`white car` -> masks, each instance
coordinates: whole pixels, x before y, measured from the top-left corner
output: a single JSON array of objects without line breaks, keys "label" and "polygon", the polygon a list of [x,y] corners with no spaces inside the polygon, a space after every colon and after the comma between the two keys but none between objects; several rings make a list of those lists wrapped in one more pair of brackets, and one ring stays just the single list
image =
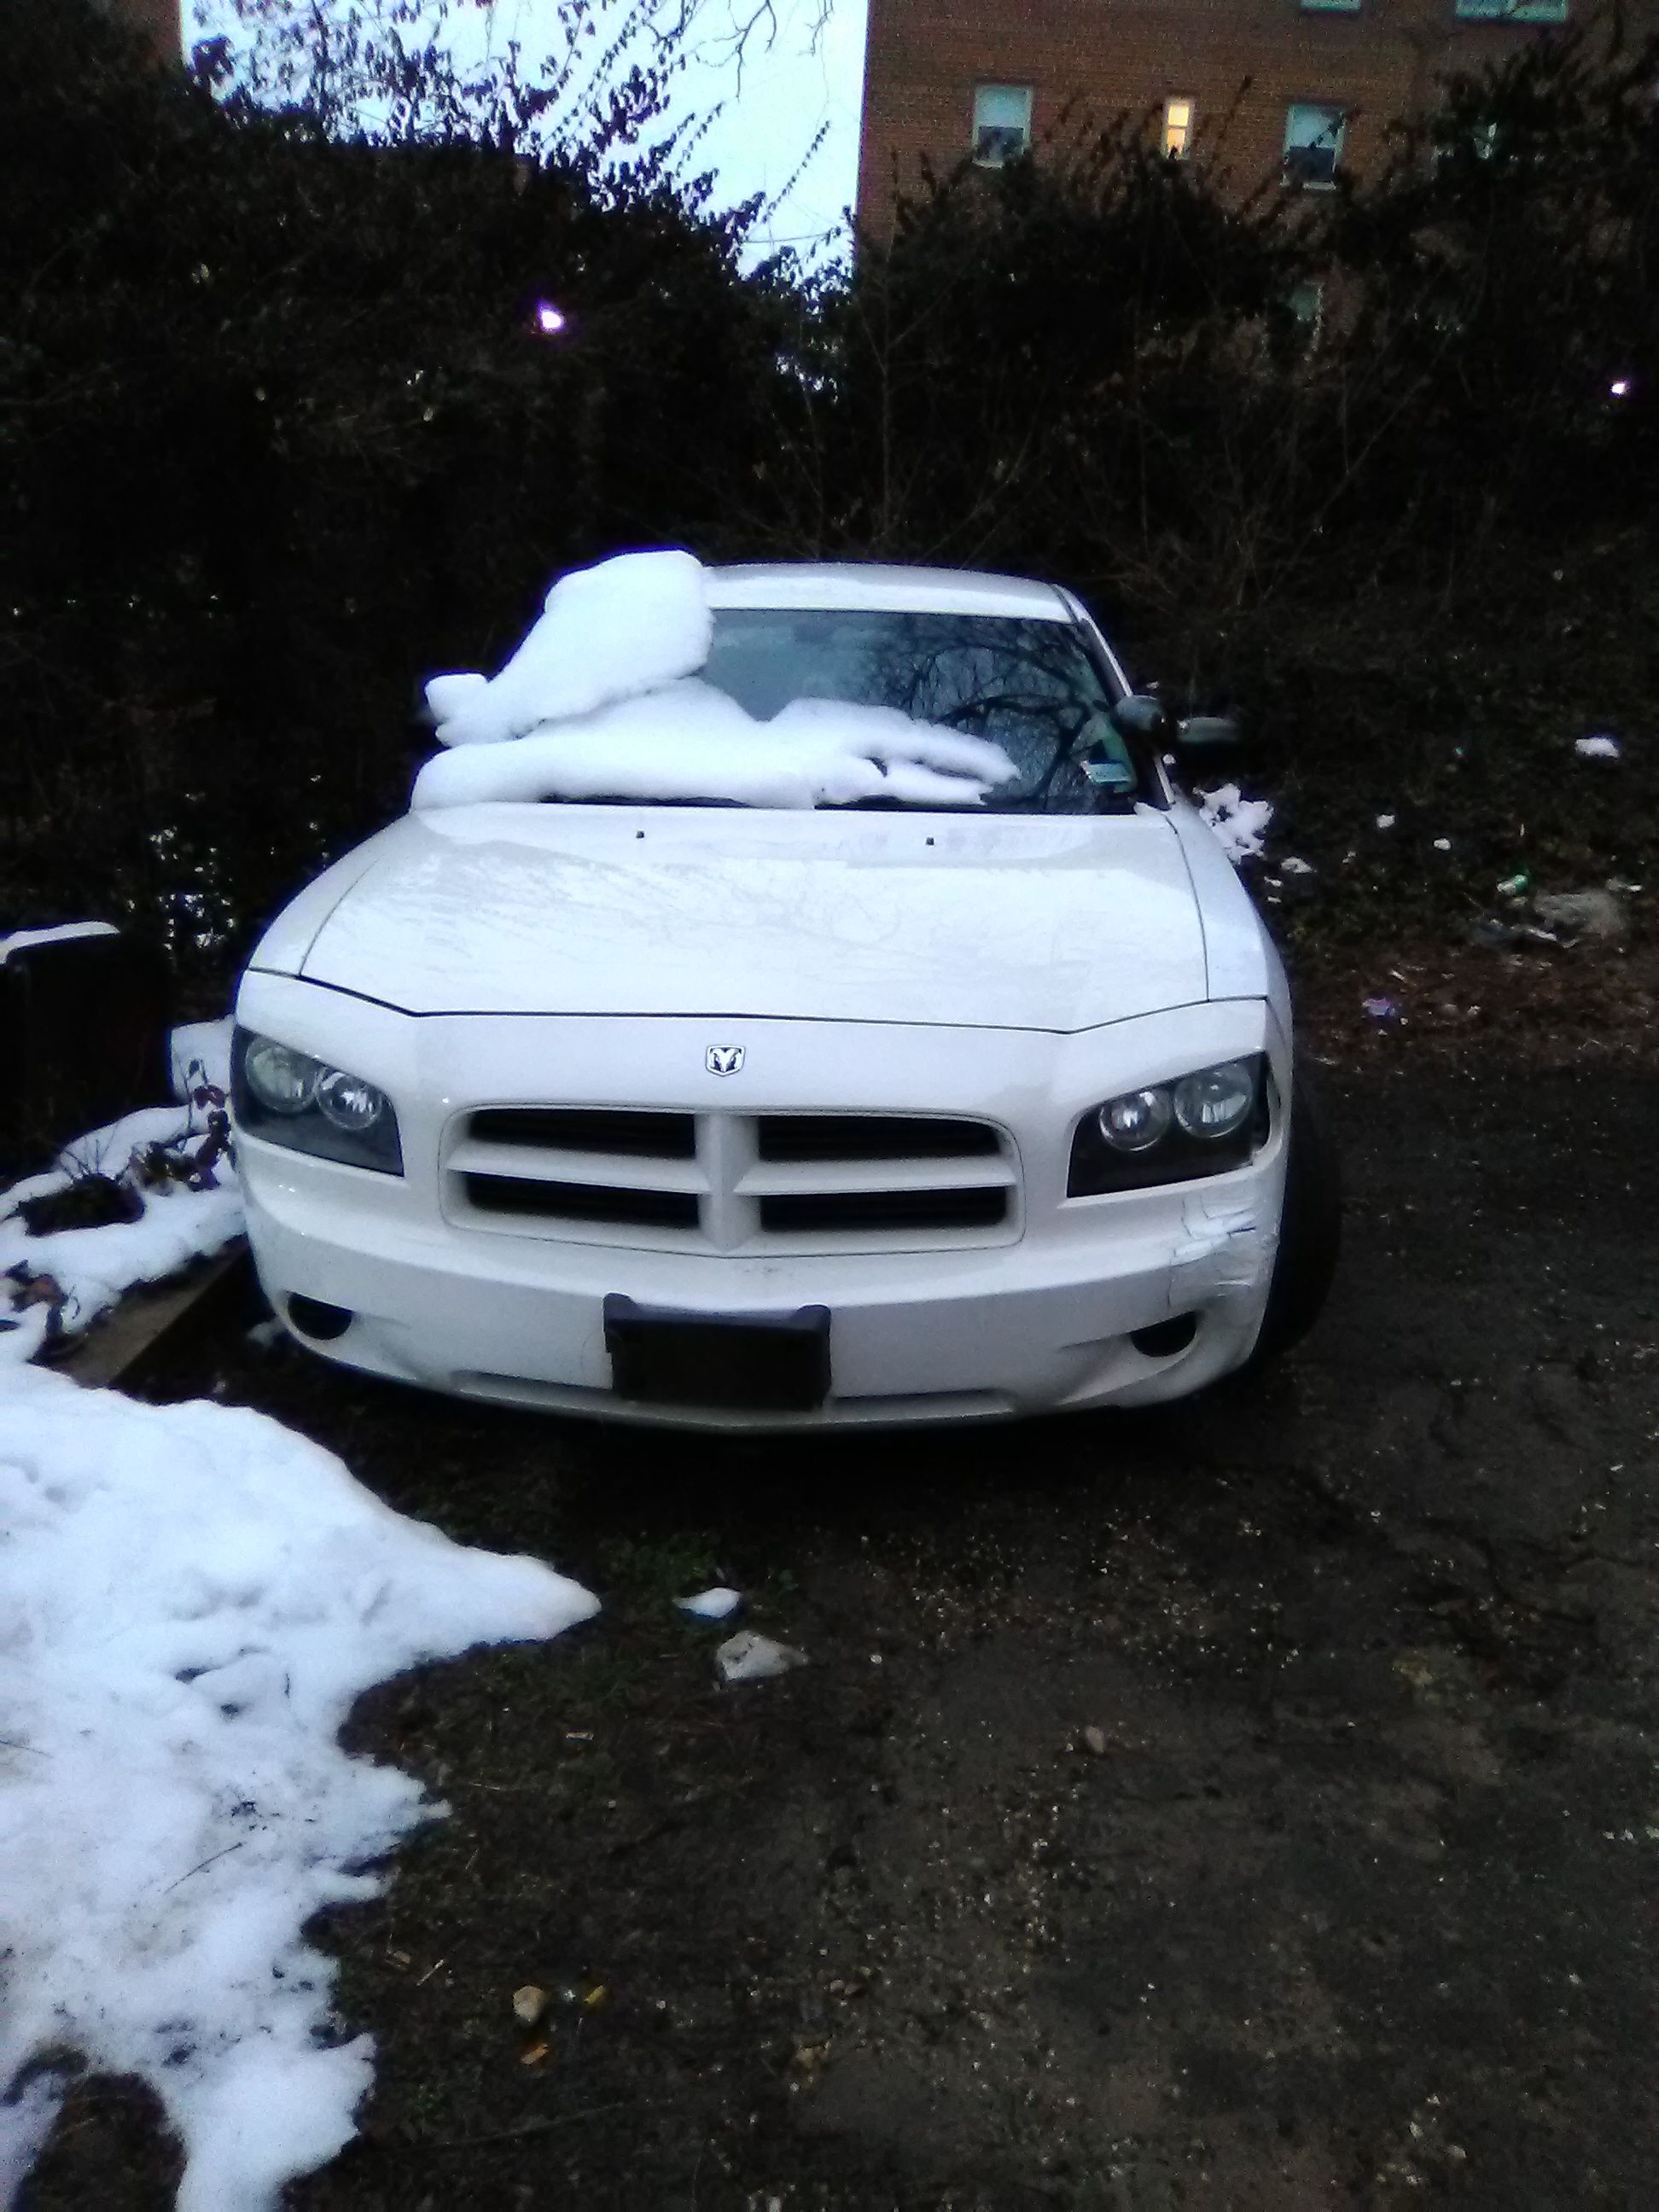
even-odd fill
[{"label": "white car", "polygon": [[[1166,726],[1072,593],[1038,581],[893,566],[778,566],[702,570],[696,563],[690,646],[666,619],[642,623],[636,672],[524,700],[536,634],[502,677],[440,678],[429,695],[495,742],[455,746],[424,770],[411,811],[327,870],[269,928],[239,987],[232,1108],[253,1256],[274,1311],[299,1340],[351,1367],[468,1397],[694,1427],[757,1430],[935,1422],[1170,1401],[1285,1347],[1318,1312],[1336,1255],[1335,1170],[1293,1066],[1291,1009],[1281,963],[1225,851],[1170,778],[1164,750],[1227,735],[1215,726]],[[572,599],[557,638],[603,629]]]}]

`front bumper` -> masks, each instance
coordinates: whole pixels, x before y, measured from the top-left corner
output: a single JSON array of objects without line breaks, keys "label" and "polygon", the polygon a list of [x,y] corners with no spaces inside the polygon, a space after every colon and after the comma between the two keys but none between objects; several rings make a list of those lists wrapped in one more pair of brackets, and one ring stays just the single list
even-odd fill
[{"label": "front bumper", "polygon": [[[1109,1405],[1147,1405],[1184,1395],[1243,1363],[1258,1336],[1272,1273],[1284,1182],[1284,1115],[1250,1165],[1196,1184],[1073,1200],[1064,1197],[1072,1127],[1091,1103],[1194,1066],[1267,1048],[1280,1099],[1289,1097],[1289,1049],[1262,1000],[1227,1001],[1136,1019],[1079,1036],[826,1024],[407,1016],[289,979],[249,975],[238,1005],[241,1021],[368,1076],[398,1103],[408,1173],[392,1178],[303,1157],[240,1134],[238,1144],[255,1263],[275,1310],[301,1340],[348,1366],[465,1396],[692,1428],[775,1430],[994,1418]],[[969,1113],[996,1121],[1018,1142],[1023,1200],[1017,1237],[972,1249],[793,1253],[678,1251],[582,1241],[580,1231],[477,1226],[444,1217],[438,1165],[446,1133],[469,1108],[518,1100],[709,1111],[729,1091],[704,1071],[704,1048],[715,1033],[744,1037],[743,1111]],[[614,1390],[603,1304],[615,1292],[646,1306],[696,1315],[784,1314],[820,1304],[831,1313],[831,1395],[821,1410],[798,1413],[630,1402]],[[289,1302],[296,1294],[350,1313],[343,1334],[321,1344],[295,1327]],[[1196,1316],[1190,1343],[1162,1356],[1136,1347],[1134,1334],[1185,1314]]]}]

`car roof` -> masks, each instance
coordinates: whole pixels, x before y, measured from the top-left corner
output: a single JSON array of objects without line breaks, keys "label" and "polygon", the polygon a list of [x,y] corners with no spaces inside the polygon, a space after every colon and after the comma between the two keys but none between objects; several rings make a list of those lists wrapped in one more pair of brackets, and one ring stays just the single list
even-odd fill
[{"label": "car roof", "polygon": [[1068,623],[1074,618],[1072,607],[1057,587],[1035,580],[981,572],[896,564],[856,563],[778,563],[716,567],[708,570],[709,604],[716,609],[819,610],[845,611],[882,610],[921,613],[969,614]]}]

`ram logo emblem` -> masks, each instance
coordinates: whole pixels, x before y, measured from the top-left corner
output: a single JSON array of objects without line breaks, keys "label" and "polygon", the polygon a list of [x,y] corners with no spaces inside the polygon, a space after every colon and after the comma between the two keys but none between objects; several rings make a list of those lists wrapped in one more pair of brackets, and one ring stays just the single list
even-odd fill
[{"label": "ram logo emblem", "polygon": [[734,1076],[742,1071],[746,1057],[744,1046],[735,1044],[710,1044],[706,1050],[705,1063],[708,1072],[718,1077]]}]

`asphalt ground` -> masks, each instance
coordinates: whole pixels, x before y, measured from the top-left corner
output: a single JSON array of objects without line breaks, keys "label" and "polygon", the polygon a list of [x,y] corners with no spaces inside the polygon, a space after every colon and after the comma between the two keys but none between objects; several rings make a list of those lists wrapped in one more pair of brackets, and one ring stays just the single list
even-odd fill
[{"label": "asphalt ground", "polygon": [[[400,1856],[383,1902],[331,1917],[317,1932],[342,1959],[341,2025],[379,2039],[379,2076],[357,2144],[289,2198],[308,2212],[581,2204],[641,2212],[1325,2206],[1644,2207],[1655,2203],[1656,1626],[1659,1625],[1659,1075],[1639,1024],[1614,1036],[1565,1014],[1486,1022],[1462,981],[1413,1030],[1370,1035],[1343,993],[1315,1038],[1348,1177],[1347,1251],[1325,1321],[1279,1371],[1173,1411],[931,1435],[731,1444],[480,1410],[368,1383],[222,1331],[151,1387],[259,1405],[328,1445],[392,1504],[469,1541],[548,1557],[605,1600],[599,1619],[549,1647],[488,1652],[391,1684],[359,1707],[350,1741],[422,1775],[453,1809]],[[139,2092],[100,2081],[81,2087],[23,2204],[130,2212],[170,2203],[177,2163]],[[710,1629],[677,1614],[672,1596],[719,1578],[749,1593],[746,1623],[805,1650],[810,1663],[780,1680],[721,1688]],[[526,1983],[550,1993],[547,2028],[521,2030],[510,1999]]]}]

